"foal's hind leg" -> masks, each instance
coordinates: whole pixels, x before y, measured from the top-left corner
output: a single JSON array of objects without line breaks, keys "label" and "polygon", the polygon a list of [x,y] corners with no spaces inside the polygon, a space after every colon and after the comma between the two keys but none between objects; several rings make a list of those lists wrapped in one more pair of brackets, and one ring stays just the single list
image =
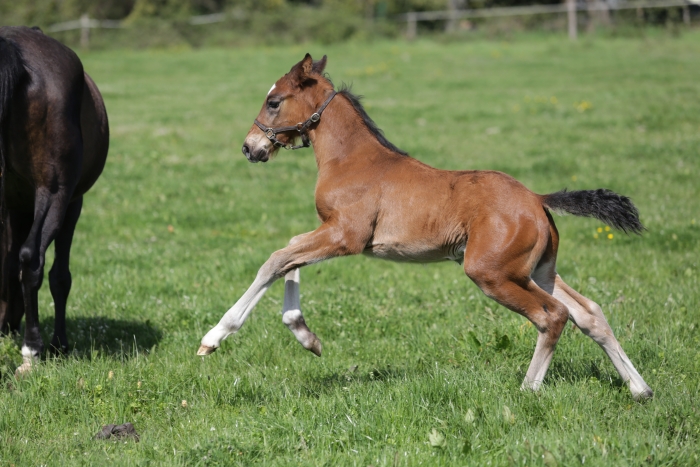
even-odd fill
[{"label": "foal's hind leg", "polygon": [[546,374],[552,359],[556,345],[565,326],[568,316],[568,311],[563,304],[537,286],[535,282],[529,279],[521,281],[512,281],[508,280],[489,284],[484,282],[477,276],[470,276],[488,296],[510,309],[524,316],[534,324],[538,331],[538,336],[534,354],[522,385],[523,388],[538,390]]},{"label": "foal's hind leg", "polygon": [[590,337],[603,348],[621,377],[628,384],[635,400],[653,398],[653,392],[636,370],[615,337],[599,305],[591,300],[583,296],[569,286],[557,275],[554,284],[553,296],[568,306],[571,320],[580,328],[582,332]]},{"label": "foal's hind leg", "polygon": [[283,322],[295,336],[299,342],[305,349],[309,350],[320,357],[322,348],[320,341],[314,333],[310,331],[301,312],[299,283],[300,277],[300,269],[296,268],[285,275],[285,288],[284,303],[282,311],[282,318]]},{"label": "foal's hind leg", "polygon": [[529,276],[534,264],[540,260],[546,246],[542,240],[544,236],[538,234],[535,226],[524,224],[519,226],[514,226],[511,235],[501,238],[491,235],[472,235],[469,240],[465,254],[464,267],[465,272],[481,289],[485,294],[507,308],[524,316],[534,324],[539,333],[534,354],[522,385],[523,388],[537,390],[541,386],[551,361],[556,345],[568,319],[568,311],[565,305],[537,285]]},{"label": "foal's hind leg", "polygon": [[50,289],[54,300],[55,316],[54,333],[51,344],[51,350],[58,352],[65,352],[69,349],[66,333],[66,306],[72,283],[72,279],[69,266],[70,253],[74,231],[82,210],[83,198],[81,197],[72,202],[68,207],[61,227],[55,239],[55,257],[53,265],[49,273],[49,279]]}]

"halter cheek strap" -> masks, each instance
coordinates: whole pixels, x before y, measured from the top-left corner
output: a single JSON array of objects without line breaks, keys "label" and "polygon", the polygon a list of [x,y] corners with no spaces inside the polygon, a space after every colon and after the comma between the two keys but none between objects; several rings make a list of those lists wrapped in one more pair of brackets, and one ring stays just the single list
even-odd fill
[{"label": "halter cheek strap", "polygon": [[[335,96],[338,93],[334,91],[326,100],[305,122],[301,122],[294,126],[272,128],[264,125],[256,119],[254,121],[255,125],[259,127],[264,133],[267,138],[272,142],[275,147],[291,150],[309,147],[310,143],[308,132],[311,126],[319,121],[323,112],[330,102]],[[300,134],[302,141],[302,145],[296,145],[286,144],[277,139],[276,136],[278,133],[282,133],[294,130]]]}]

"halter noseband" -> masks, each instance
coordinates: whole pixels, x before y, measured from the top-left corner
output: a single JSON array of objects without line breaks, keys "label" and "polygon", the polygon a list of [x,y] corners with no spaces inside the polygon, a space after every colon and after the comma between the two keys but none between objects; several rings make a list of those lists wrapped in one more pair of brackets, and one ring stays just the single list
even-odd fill
[{"label": "halter noseband", "polygon": [[[338,92],[334,91],[332,93],[320,107],[317,111],[312,114],[305,122],[292,126],[272,128],[264,125],[255,118],[254,122],[263,132],[268,139],[272,142],[275,147],[291,150],[309,147],[310,143],[308,133],[309,128],[320,120],[322,113]],[[300,134],[302,141],[302,145],[297,145],[285,144],[277,139],[275,135],[289,131],[296,131]]]}]

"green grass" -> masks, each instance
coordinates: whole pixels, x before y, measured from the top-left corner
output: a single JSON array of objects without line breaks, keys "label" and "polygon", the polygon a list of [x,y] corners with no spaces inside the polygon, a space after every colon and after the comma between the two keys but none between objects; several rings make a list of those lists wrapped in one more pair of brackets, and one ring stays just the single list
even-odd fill
[{"label": "green grass", "polygon": [[[700,448],[699,257],[700,247],[700,34],[693,32],[677,38],[629,39],[585,39],[574,45],[559,37],[524,37],[515,42],[434,43],[425,41],[264,48],[151,51],[110,51],[82,54],[85,66],[102,90],[110,117],[112,143],[105,173],[87,197],[75,238],[72,260],[74,282],[67,315],[73,351],[68,358],[45,360],[29,377],[16,381],[12,371],[20,362],[18,337],[0,339],[0,465],[388,465],[697,465]],[[271,84],[306,53],[329,55],[328,71],[337,83],[350,82],[390,141],[430,165],[450,169],[499,169],[514,175],[536,192],[604,187],[632,196],[649,231],[640,237],[594,235],[601,225],[590,219],[557,217],[561,238],[558,272],[575,288],[600,303],[626,352],[655,392],[653,401],[635,404],[602,350],[576,329],[566,328],[540,393],[518,390],[534,348],[536,332],[524,319],[487,299],[455,264],[402,265],[359,257],[335,260],[302,270],[302,305],[309,326],[323,340],[324,356],[319,359],[303,349],[280,321],[283,286],[277,283],[261,301],[242,330],[208,358],[194,357],[201,337],[242,294],[268,256],[295,235],[317,227],[313,198],[316,170],[312,150],[285,152],[268,164],[250,165],[238,150]],[[91,440],[102,424],[132,422],[141,436],[140,443]],[[43,336],[49,342],[53,323],[51,298],[46,285],[39,294]]]}]

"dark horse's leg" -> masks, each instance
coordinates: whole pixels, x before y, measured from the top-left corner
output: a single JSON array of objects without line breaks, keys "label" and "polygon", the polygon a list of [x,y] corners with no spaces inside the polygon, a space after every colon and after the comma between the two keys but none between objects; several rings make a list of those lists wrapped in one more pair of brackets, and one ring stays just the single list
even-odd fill
[{"label": "dark horse's leg", "polygon": [[68,345],[65,320],[67,299],[72,285],[72,279],[69,267],[70,252],[74,231],[82,210],[83,198],[81,197],[72,202],[68,207],[61,227],[55,240],[55,257],[53,265],[49,273],[49,279],[50,289],[54,300],[55,316],[54,334],[50,347],[55,351],[64,352],[68,351]]},{"label": "dark horse's leg", "polygon": [[3,255],[2,262],[2,301],[0,305],[0,332],[19,332],[22,318],[24,314],[24,304],[19,277],[19,251],[22,244],[26,239],[31,228],[33,218],[32,213],[10,210],[5,220],[2,250]]},{"label": "dark horse's leg", "polygon": [[19,259],[20,267],[20,278],[25,308],[25,334],[22,349],[23,363],[17,370],[18,375],[30,371],[34,362],[39,359],[44,347],[39,328],[38,305],[38,290],[42,284],[46,250],[59,232],[71,195],[64,189],[59,188],[55,194],[43,187],[36,189],[34,221],[28,237],[20,249]]}]

